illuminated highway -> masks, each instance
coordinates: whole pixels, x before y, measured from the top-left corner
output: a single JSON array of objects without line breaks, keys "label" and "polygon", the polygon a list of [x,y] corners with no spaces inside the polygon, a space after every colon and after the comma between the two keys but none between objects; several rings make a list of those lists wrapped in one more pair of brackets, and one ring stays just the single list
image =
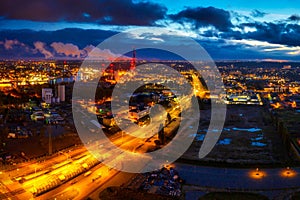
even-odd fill
[{"label": "illuminated highway", "polygon": [[[78,199],[85,197],[98,188],[100,184],[104,183],[119,172],[101,164],[98,160],[88,153],[84,147],[80,147],[76,149],[68,152],[63,152],[40,163],[36,162],[27,163],[26,165],[20,165],[17,169],[1,173],[1,192],[4,193],[1,198],[5,199],[13,196],[19,199],[28,199],[34,196],[31,194],[36,194],[38,199],[47,199],[51,197],[55,194],[57,194],[57,199],[69,196]],[[140,139],[127,135],[121,136],[123,134],[119,133],[110,138],[113,142],[124,149],[133,150],[136,144]],[[147,151],[147,148],[143,148],[140,145],[139,152],[143,152]],[[106,153],[104,148],[103,156]],[[90,171],[90,175],[86,173]]]},{"label": "illuminated highway", "polygon": [[[67,198],[78,199],[82,199],[88,196],[94,191],[99,190],[102,185],[112,181],[121,183],[125,183],[129,179],[123,178],[119,180],[119,177],[132,176],[127,173],[117,171],[100,163],[101,158],[109,157],[114,164],[123,155],[110,156],[115,155],[113,151],[105,150],[105,143],[97,142],[89,145],[90,147],[94,145],[100,155],[97,159],[87,151],[85,147],[77,147],[77,148],[59,152],[52,156],[38,161],[33,161],[22,164],[17,164],[15,169],[7,170],[0,173],[1,180],[0,184],[1,199],[6,199],[10,198],[19,199],[63,199]],[[145,131],[142,127],[131,135],[119,132],[111,136],[110,139],[114,145],[131,152],[137,152],[137,158],[150,149],[156,148],[154,141],[158,139],[157,133],[149,138],[144,138]],[[180,113],[179,107],[168,110],[172,117],[178,117]],[[162,116],[152,116],[154,120],[161,120]],[[180,122],[176,122],[170,130],[178,127]],[[148,130],[155,129],[154,124],[152,128],[147,126]],[[99,145],[104,147],[99,151]],[[143,168],[144,164],[139,167]],[[183,100],[188,101],[188,98]]]}]

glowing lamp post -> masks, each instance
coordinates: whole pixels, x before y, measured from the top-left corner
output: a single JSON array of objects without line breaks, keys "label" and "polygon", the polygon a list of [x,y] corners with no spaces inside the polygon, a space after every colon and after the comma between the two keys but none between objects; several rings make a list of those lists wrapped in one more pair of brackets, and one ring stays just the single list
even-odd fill
[{"label": "glowing lamp post", "polygon": [[256,169],[250,172],[249,175],[252,179],[261,179],[265,177],[266,175],[267,174],[263,171],[259,170],[259,168],[256,168]]},{"label": "glowing lamp post", "polygon": [[286,167],[286,169],[282,170],[280,174],[282,177],[288,178],[292,178],[296,176],[297,175],[296,171],[295,171],[289,167]]}]

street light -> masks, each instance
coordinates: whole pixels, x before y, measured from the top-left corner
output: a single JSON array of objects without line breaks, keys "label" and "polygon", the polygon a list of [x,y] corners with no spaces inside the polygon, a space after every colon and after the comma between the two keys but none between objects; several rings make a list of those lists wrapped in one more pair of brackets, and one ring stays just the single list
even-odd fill
[{"label": "street light", "polygon": [[296,171],[295,171],[289,167],[286,167],[286,169],[282,170],[280,174],[282,177],[291,178],[296,176],[297,175]]},{"label": "street light", "polygon": [[266,172],[259,170],[259,168],[254,169],[256,170],[250,171],[249,176],[251,177],[249,178],[257,179],[261,179],[265,177],[266,176]]}]

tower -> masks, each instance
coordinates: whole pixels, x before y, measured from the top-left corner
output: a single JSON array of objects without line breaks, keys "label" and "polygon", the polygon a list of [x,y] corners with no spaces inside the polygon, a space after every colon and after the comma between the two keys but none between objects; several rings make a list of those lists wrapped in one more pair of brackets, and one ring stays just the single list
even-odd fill
[{"label": "tower", "polygon": [[65,85],[58,85],[57,88],[58,91],[57,96],[58,97],[60,101],[64,102],[65,100]]}]

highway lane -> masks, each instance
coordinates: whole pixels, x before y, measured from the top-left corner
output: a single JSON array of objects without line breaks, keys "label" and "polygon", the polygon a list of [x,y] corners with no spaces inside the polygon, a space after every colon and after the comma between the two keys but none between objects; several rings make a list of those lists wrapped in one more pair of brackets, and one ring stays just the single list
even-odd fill
[{"label": "highway lane", "polygon": [[41,195],[36,198],[37,200],[52,199],[63,200],[68,198],[75,199],[83,199],[88,196],[91,192],[99,187],[99,185],[106,181],[113,176],[119,172],[102,164],[100,164],[89,170],[91,173],[86,175],[85,173],[80,175],[73,179],[44,194]]},{"label": "highway lane", "polygon": [[[53,166],[62,162],[66,161],[67,159],[66,155],[58,153],[56,153],[51,156],[47,157],[48,158],[44,157],[43,160],[35,160],[24,163],[19,163],[21,164],[16,165],[14,169],[5,171],[10,177],[15,178],[32,174]],[[69,158],[75,157],[76,156],[84,152],[86,152],[86,148],[82,146],[74,148],[70,152],[68,149]]]},{"label": "highway lane", "polygon": [[[12,196],[16,199],[28,199],[32,198],[32,194],[28,191],[24,190],[23,186],[17,180],[22,179],[19,177],[25,177],[28,179],[32,179],[37,176],[35,174],[42,175],[53,168],[52,167],[59,163],[64,161],[68,158],[64,155],[55,154],[43,162],[32,161],[25,163],[17,164],[14,169],[9,170],[0,172],[0,184],[4,187],[1,187],[1,199],[6,196],[10,197]],[[84,151],[86,152],[86,149],[83,147],[79,147],[73,149],[70,153],[72,156]]]},{"label": "highway lane", "polygon": [[28,181],[26,181],[22,184],[23,188],[30,192],[35,194],[39,194],[48,190],[50,190],[54,187],[58,186],[59,185],[78,174],[82,173],[89,169],[91,167],[100,162],[94,158],[94,157],[90,155],[87,155],[82,158],[71,162],[65,165],[63,165],[55,169],[50,171],[50,172],[34,178]]}]

